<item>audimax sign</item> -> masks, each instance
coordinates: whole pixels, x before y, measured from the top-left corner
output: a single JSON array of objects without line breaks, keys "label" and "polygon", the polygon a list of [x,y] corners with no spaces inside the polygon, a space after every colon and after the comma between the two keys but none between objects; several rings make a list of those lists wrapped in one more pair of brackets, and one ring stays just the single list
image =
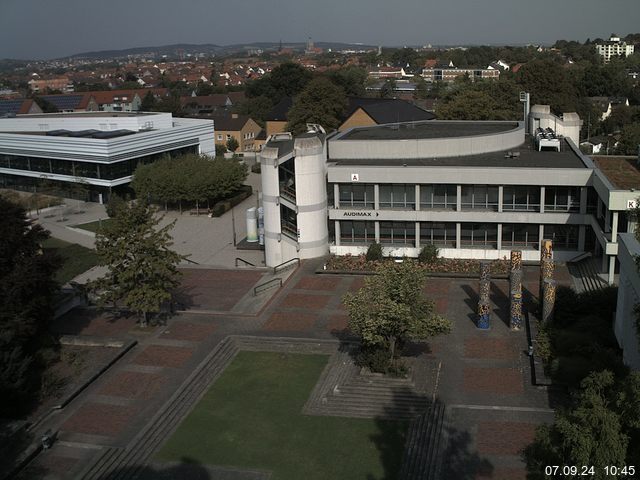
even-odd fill
[{"label": "audimax sign", "polygon": [[379,216],[379,213],[370,211],[346,211],[343,213],[343,217],[375,217]]}]

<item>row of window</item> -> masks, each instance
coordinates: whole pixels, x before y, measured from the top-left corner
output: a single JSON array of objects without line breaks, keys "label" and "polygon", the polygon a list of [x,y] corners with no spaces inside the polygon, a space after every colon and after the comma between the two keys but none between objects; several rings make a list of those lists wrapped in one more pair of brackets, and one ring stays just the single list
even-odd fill
[{"label": "row of window", "polygon": [[112,180],[131,176],[139,164],[150,164],[166,156],[175,157],[189,153],[197,153],[198,147],[192,146],[172,150],[127,160],[106,164],[78,161],[8,155],[0,154],[0,168],[4,168],[34,172],[38,172],[43,176],[50,174],[55,174],[86,178]]},{"label": "row of window", "polygon": [[[526,211],[539,212],[541,204],[541,189],[537,186],[503,186],[503,211]],[[457,186],[449,184],[420,184],[419,204],[421,209],[455,210],[457,205]],[[460,203],[463,210],[475,209],[497,211],[499,206],[499,187],[483,185],[462,185]],[[415,186],[411,184],[401,184],[387,185],[381,184],[379,188],[379,209],[409,209],[413,211],[416,207]],[[571,212],[578,212],[580,208],[580,187],[545,187],[544,211]],[[375,208],[374,184],[339,184],[339,204],[341,208],[352,207],[371,209]],[[588,210],[595,209],[597,198],[595,192],[590,189],[588,197]]]},{"label": "row of window", "polygon": [[[540,238],[539,225],[525,224],[502,224],[502,248],[510,248],[537,249]],[[461,247],[470,247],[497,248],[498,238],[498,225],[487,223],[461,223],[461,230],[460,241]],[[379,240],[381,244],[409,247],[414,247],[416,243],[416,222],[379,222]],[[431,244],[441,247],[456,248],[456,223],[419,222],[419,233],[420,245]],[[371,243],[376,240],[375,229],[375,222],[359,221],[340,221],[340,243],[345,245],[349,244],[364,245]],[[544,225],[544,237],[554,240],[554,249],[578,250],[578,225]]]}]

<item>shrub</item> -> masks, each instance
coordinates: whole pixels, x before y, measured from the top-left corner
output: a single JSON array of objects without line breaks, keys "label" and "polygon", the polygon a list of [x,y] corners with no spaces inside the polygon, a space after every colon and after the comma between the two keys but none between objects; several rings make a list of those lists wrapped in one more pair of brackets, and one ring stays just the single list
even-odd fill
[{"label": "shrub", "polygon": [[255,164],[251,166],[251,171],[254,173],[261,173],[261,164],[257,162]]},{"label": "shrub", "polygon": [[385,374],[389,374],[397,376],[402,376],[407,373],[407,369],[403,362],[399,359],[395,358],[391,361],[388,350],[380,346],[371,346],[365,347],[363,346],[356,355],[355,360],[356,365],[369,369],[371,372]]},{"label": "shrub", "polygon": [[126,201],[121,197],[117,194],[113,193],[110,197],[107,203],[106,208],[106,212],[109,218],[113,218],[116,214],[116,213]]},{"label": "shrub", "polygon": [[418,256],[418,261],[423,264],[436,262],[438,258],[439,250],[437,247],[432,244],[427,245],[423,246]]},{"label": "shrub", "polygon": [[379,261],[383,259],[383,253],[382,246],[379,242],[374,242],[369,245],[366,255],[366,261]]}]

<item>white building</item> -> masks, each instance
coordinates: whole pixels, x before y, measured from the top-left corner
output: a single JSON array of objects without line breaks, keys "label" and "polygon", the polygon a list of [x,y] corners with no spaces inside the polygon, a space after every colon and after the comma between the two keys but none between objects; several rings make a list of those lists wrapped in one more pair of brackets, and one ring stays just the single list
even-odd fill
[{"label": "white building", "polygon": [[0,118],[0,187],[14,188],[35,191],[44,182],[52,183],[62,190],[69,190],[69,185],[80,182],[88,187],[91,200],[105,202],[113,189],[126,189],[137,166],[142,163],[149,163],[166,155],[175,156],[186,153],[197,153],[215,156],[213,120],[174,118],[168,113],[83,112],[25,115],[9,118]]},{"label": "white building", "polygon": [[636,262],[636,258],[640,253],[640,245],[632,233],[620,234],[620,249],[618,257],[620,264],[620,273],[614,330],[618,343],[623,351],[623,357],[624,363],[636,369],[640,369],[640,332],[636,326],[636,314],[633,309],[640,301],[640,276]]},{"label": "white building", "polygon": [[[261,155],[264,200],[266,260],[268,265],[273,266],[295,257],[306,258],[321,256],[329,252],[339,255],[364,253],[373,241],[381,242],[386,255],[416,257],[425,244],[435,244],[445,258],[497,259],[508,256],[511,249],[522,249],[524,260],[538,260],[541,239],[554,239],[554,258],[564,262],[589,251],[602,257],[602,268],[613,282],[617,249],[617,232],[626,230],[630,220],[627,216],[628,202],[638,196],[628,185],[617,185],[607,177],[607,169],[598,167],[576,147],[581,121],[574,113],[558,117],[551,114],[547,106],[533,106],[529,116],[530,134],[526,134],[524,122],[432,121],[355,128],[326,137],[322,132],[313,131],[295,139],[287,135],[269,138]],[[636,188],[640,188],[640,171],[638,175]]]},{"label": "white building", "polygon": [[612,34],[609,40],[599,44],[596,44],[597,53],[603,57],[605,64],[609,62],[612,56],[626,56],[634,54],[634,45],[621,41],[620,37],[615,34]]}]

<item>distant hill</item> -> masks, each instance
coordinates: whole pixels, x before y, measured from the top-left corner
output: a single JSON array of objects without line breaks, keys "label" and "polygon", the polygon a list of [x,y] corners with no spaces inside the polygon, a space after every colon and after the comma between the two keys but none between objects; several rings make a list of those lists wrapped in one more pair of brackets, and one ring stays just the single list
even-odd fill
[{"label": "distant hill", "polygon": [[[171,56],[176,56],[179,50],[184,54],[189,54],[193,55],[203,53],[207,55],[225,55],[245,51],[251,49],[261,49],[267,51],[273,51],[279,49],[280,42],[253,42],[255,43],[237,44],[223,46],[212,44],[177,44],[162,46],[139,47],[117,50],[110,50],[87,52],[61,57],[61,59],[83,59],[100,60],[125,57],[131,55],[154,54],[159,57],[164,55]],[[377,47],[371,45],[353,44],[334,42],[316,42],[315,46],[325,49],[339,50],[348,49],[371,49]],[[288,42],[282,44],[282,48],[292,48],[296,50],[304,50],[306,42]]]}]

